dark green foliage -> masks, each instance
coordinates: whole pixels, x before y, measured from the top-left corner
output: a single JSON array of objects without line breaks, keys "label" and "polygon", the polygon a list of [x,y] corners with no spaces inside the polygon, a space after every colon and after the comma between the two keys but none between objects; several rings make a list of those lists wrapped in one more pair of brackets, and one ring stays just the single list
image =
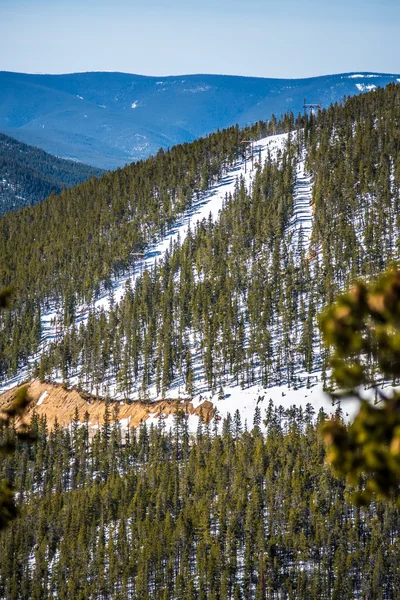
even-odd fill
[{"label": "dark green foliage", "polygon": [[[35,437],[27,426],[23,425],[16,429],[15,426],[15,419],[23,417],[26,409],[31,400],[27,393],[27,387],[21,387],[16,394],[12,403],[7,407],[0,411],[0,457],[6,455],[11,455],[15,452],[17,443],[22,442],[34,441]],[[18,511],[14,499],[14,491],[7,477],[0,473],[0,531],[8,526],[13,519],[17,517]],[[4,288],[0,290],[0,309],[8,308],[12,291],[10,288]]]},{"label": "dark green foliage", "polygon": [[[362,403],[358,414],[348,429],[340,422],[329,422],[324,427],[323,432],[331,447],[328,459],[339,475],[344,476],[354,485],[359,485],[362,489],[354,498],[359,503],[369,503],[374,493],[388,497],[394,494],[400,503],[400,393],[396,391],[386,394],[378,390],[379,378],[384,381],[392,381],[400,376],[400,272],[392,269],[380,276],[377,281],[368,285],[360,282],[348,293],[339,297],[335,304],[327,309],[321,318],[321,326],[326,342],[332,346],[334,351],[331,360],[333,381],[343,390],[350,389],[343,396],[356,396]],[[376,392],[379,403],[375,406],[363,399],[357,388],[361,385],[369,387]],[[372,374],[368,365],[372,361],[376,368],[376,374]]]},{"label": "dark green foliage", "polygon": [[400,116],[400,85],[390,85],[385,88],[354,98],[350,98],[342,105],[335,105],[320,113],[317,119],[313,116],[307,121],[304,134],[308,151],[308,165],[314,175],[314,187],[313,194],[315,221],[313,233],[314,248],[323,251],[323,268],[320,275],[331,301],[336,293],[359,275],[371,276],[378,273],[399,256],[399,242],[400,134],[398,124]]},{"label": "dark green foliage", "polygon": [[243,182],[239,182],[233,196],[226,198],[225,206],[217,223],[205,220],[191,232],[182,245],[176,244],[151,274],[146,272],[137,281],[134,289],[129,289],[122,301],[107,314],[90,314],[87,325],[68,332],[58,344],[51,345],[42,357],[42,376],[50,378],[54,369],[64,369],[67,379],[74,375],[79,363],[84,385],[96,389],[111,377],[116,378],[121,393],[129,397],[138,388],[143,395],[151,384],[163,394],[176,377],[182,377],[183,391],[193,395],[192,355],[200,355],[205,378],[210,388],[216,391],[230,378],[245,386],[261,373],[263,378],[278,381],[288,374],[271,369],[273,358],[269,329],[279,329],[287,335],[278,347],[285,362],[291,345],[293,360],[302,358],[302,349],[297,349],[297,335],[290,332],[294,316],[311,292],[301,293],[307,269],[304,258],[297,272],[293,265],[293,256],[283,259],[292,271],[291,286],[297,297],[292,297],[276,278],[275,255],[280,261],[292,202],[292,163],[298,155],[295,144],[289,146],[278,165],[268,164],[256,173],[252,198],[246,192]]},{"label": "dark green foliage", "polygon": [[59,194],[66,187],[70,187],[86,180],[93,176],[100,177],[105,172],[100,169],[69,160],[65,160],[51,155],[38,148],[27,145],[0,133],[0,216],[11,210],[15,211],[21,208],[35,204],[43,200],[52,193]]},{"label": "dark green foliage", "polygon": [[[91,311],[85,326],[76,323],[76,307],[110,288],[112,276],[126,273],[134,260],[132,255],[165,231],[201,190],[214,181],[240,156],[240,139],[295,127],[293,118],[240,131],[237,127],[175,149],[68,191],[18,215],[7,215],[0,223],[0,279],[16,288],[18,306],[3,317],[0,338],[1,373],[4,377],[16,371],[40,341],[40,310],[57,301],[64,336],[44,352],[35,371],[44,378],[58,371],[66,383],[77,375],[80,386],[105,393],[108,381],[115,379],[124,398],[137,392],[146,400],[152,384],[161,395],[178,377],[185,394],[195,393],[194,369],[201,365],[208,386],[222,397],[227,379],[246,386],[261,378],[263,384],[287,382],[295,386],[298,364],[309,372],[320,365],[326,378],[327,352],[319,349],[314,315],[357,275],[372,276],[398,257],[400,165],[400,88],[391,86],[296,122],[297,132],[275,164],[269,161],[257,171],[251,193],[239,182],[216,223],[205,219],[150,272],[144,273],[109,314]],[[1,535],[0,596],[7,598],[120,598],[174,600],[297,598],[396,598],[400,589],[398,508],[391,502],[374,501],[363,511],[350,503],[354,488],[335,478],[325,463],[325,447],[316,432],[327,416],[320,414],[314,425],[312,407],[286,411],[269,406],[266,416],[257,411],[250,434],[237,413],[223,422],[220,436],[217,425],[199,423],[197,439],[191,440],[185,415],[177,413],[173,432],[164,432],[163,421],[122,436],[112,404],[107,403],[105,424],[89,444],[88,418],[75,414],[69,431],[57,427],[48,435],[46,421],[33,417],[32,428],[40,440],[33,450],[17,441],[19,451],[0,460],[0,473],[8,477],[25,504],[21,519]],[[291,247],[289,225],[293,207],[293,187],[296,162],[304,148],[314,181],[314,230],[309,254]],[[335,420],[330,431],[348,439],[369,434],[372,420],[388,416],[378,407],[364,405],[358,431]],[[393,335],[379,338],[375,357],[370,335],[363,336],[361,346],[347,345],[349,353],[368,350],[363,368],[369,381],[380,362],[379,352],[398,338]],[[398,431],[384,453],[372,451],[371,482],[390,452],[397,462]],[[396,423],[381,418],[380,440]],[[395,378],[394,362],[387,353],[383,355]],[[264,416],[269,435],[262,437],[260,426]],[[9,424],[1,430],[1,441],[11,434]],[[357,469],[355,483],[364,483]],[[380,492],[387,491],[379,478]]]},{"label": "dark green foliage", "polygon": [[[17,445],[23,442],[31,442],[35,440],[35,436],[30,431],[28,425],[23,425],[16,430],[15,427],[15,419],[20,418],[24,415],[25,411],[31,400],[27,394],[27,387],[22,387],[18,391],[12,403],[6,408],[0,411],[0,457],[6,455],[11,455],[15,452]],[[8,526],[13,519],[18,515],[18,510],[15,504],[14,497],[14,491],[8,479],[0,473],[0,531]]]},{"label": "dark green foliage", "polygon": [[[225,165],[231,164],[237,157],[243,132],[236,127],[192,143],[174,147],[168,152],[160,151],[156,156],[107,174],[99,180],[93,179],[65,192],[58,197],[53,196],[40,204],[26,209],[20,213],[6,215],[0,222],[0,279],[6,284],[15,280],[19,281],[17,291],[21,293],[26,282],[41,300],[50,296],[63,298],[73,279],[75,292],[79,299],[90,299],[97,286],[107,283],[113,273],[120,273],[132,263],[131,253],[153,239],[181,212],[190,205],[194,193],[201,188],[200,173],[204,164],[209,165],[209,182],[215,181]],[[15,235],[18,230],[27,244],[26,250],[17,247]],[[257,133],[265,124],[254,126],[253,136]],[[30,267],[22,272],[22,265]]]},{"label": "dark green foliage", "polygon": [[[102,291],[110,288],[112,278],[128,271],[136,259],[135,253],[164,233],[182,211],[190,207],[194,196],[202,189],[202,178],[207,167],[207,185],[217,181],[223,171],[236,161],[243,150],[241,143],[243,136],[256,138],[269,132],[268,124],[260,123],[245,130],[234,127],[189,144],[177,146],[167,152],[161,151],[154,157],[107,174],[99,180],[93,179],[56,197],[52,196],[42,203],[24,210],[17,214],[9,214],[0,220],[0,281],[7,285],[12,283],[15,287],[16,301],[14,311],[3,320],[0,336],[0,353],[5,359],[0,371],[4,375],[15,371],[37,347],[40,337],[39,319],[40,311],[53,302],[63,303],[64,326],[74,320],[74,307],[82,302],[89,302]],[[171,366],[165,365],[160,375],[165,385],[172,375]],[[164,348],[169,343],[165,337]],[[285,120],[279,126],[285,128]]]},{"label": "dark green foliage", "polygon": [[[179,376],[189,395],[193,394],[193,356],[199,356],[204,379],[215,394],[227,381],[245,386],[261,381],[265,385],[285,383],[297,386],[296,371],[300,368],[309,373],[320,367],[325,378],[327,354],[319,345],[316,313],[332,301],[337,291],[349,285],[354,276],[377,273],[399,254],[398,243],[400,224],[397,214],[400,181],[395,167],[400,159],[397,131],[390,123],[399,115],[399,86],[391,86],[385,90],[350,100],[343,106],[336,106],[320,114],[297,122],[299,129],[277,162],[268,162],[257,172],[250,195],[239,181],[232,197],[228,197],[218,222],[205,221],[193,230],[182,245],[177,244],[153,272],[145,275],[108,316],[90,316],[88,325],[79,330],[70,330],[61,343],[50,347],[42,359],[41,376],[51,377],[57,368],[69,378],[79,375],[83,384],[94,390],[105,381],[116,377],[120,392],[129,397],[154,385],[162,394]],[[309,255],[292,247],[288,227],[292,213],[295,165],[304,146],[307,152],[308,167],[314,176],[314,226]],[[370,143],[367,125],[379,117],[385,123],[379,129],[379,143],[374,132]],[[376,258],[372,259],[369,236],[379,226],[373,234]],[[358,178],[365,169],[366,173],[361,187]],[[380,172],[372,167],[383,160]],[[362,154],[356,149],[367,144]]]},{"label": "dark green foliage", "polygon": [[2,288],[0,291],[0,309],[8,308],[9,307],[10,299],[12,293],[12,289],[10,288]]},{"label": "dark green foliage", "polygon": [[162,424],[129,431],[126,441],[117,424],[98,431],[88,449],[86,425],[78,425],[75,414],[70,430],[57,428],[48,435],[45,421],[33,418],[32,428],[38,432],[38,443],[30,449],[19,443],[18,454],[0,459],[0,473],[7,472],[24,503],[19,520],[1,534],[0,595],[8,600],[35,598],[113,598],[165,600],[295,598],[299,600],[345,598],[397,598],[399,588],[400,532],[397,508],[391,503],[375,503],[367,509],[357,509],[347,500],[353,490],[334,477],[325,463],[325,449],[316,429],[326,415],[318,415],[318,424],[313,423],[312,411],[274,409],[270,406],[268,434],[264,439],[256,425],[252,432],[234,433],[235,425],[229,416],[222,424],[220,435],[212,436],[207,425],[199,437],[188,442],[186,417],[178,414],[172,432],[164,431]]},{"label": "dark green foliage", "polygon": [[[73,378],[92,392],[107,394],[108,382],[116,380],[122,396],[149,398],[151,388],[161,394],[179,380],[181,391],[191,396],[196,390],[195,373],[200,366],[202,378],[215,393],[230,382],[240,385],[285,383],[295,386],[314,383],[313,371],[321,369],[326,381],[327,351],[321,346],[315,315],[357,276],[372,276],[399,257],[400,221],[399,214],[400,162],[399,128],[393,125],[400,119],[400,86],[391,85],[311,116],[259,124],[242,131],[235,127],[181,146],[68,191],[18,215],[8,215],[0,221],[0,278],[16,287],[18,302],[13,312],[3,318],[0,333],[1,377],[14,375],[36,349],[41,338],[40,313],[50,306],[59,306],[59,340],[45,350],[34,373],[42,378],[61,377],[66,384]],[[89,304],[112,286],[112,277],[127,274],[139,252],[167,229],[203,188],[216,180],[242,153],[241,139],[256,139],[265,134],[296,129],[278,160],[257,169],[251,191],[238,181],[234,192],[226,201],[217,223],[204,219],[181,244],[177,243],[151,273],[145,273],[107,315],[91,312],[85,326],[77,325],[76,310],[83,303]],[[313,194],[314,225],[309,252],[293,247],[290,229],[296,164],[303,152],[314,181]],[[16,244],[17,239],[27,240],[27,245]]]}]

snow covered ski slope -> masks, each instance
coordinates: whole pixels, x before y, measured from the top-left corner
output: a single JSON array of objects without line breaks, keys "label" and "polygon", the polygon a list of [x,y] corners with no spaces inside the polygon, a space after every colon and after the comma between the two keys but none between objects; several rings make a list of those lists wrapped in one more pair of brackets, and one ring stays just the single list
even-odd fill
[{"label": "snow covered ski slope", "polygon": [[[166,234],[145,249],[142,259],[134,265],[129,273],[113,281],[112,292],[104,292],[89,306],[78,306],[76,321],[78,325],[87,321],[90,310],[110,310],[111,297],[114,303],[120,302],[126,291],[127,281],[133,288],[137,278],[146,270],[150,271],[178,241],[183,242],[190,230],[194,230],[197,222],[210,218],[216,221],[227,197],[234,192],[238,180],[242,180],[246,188],[250,191],[256,172],[248,158],[246,166],[241,160],[227,171],[219,182],[195,198],[190,208],[180,216]],[[196,393],[192,399],[195,408],[209,399],[222,417],[239,410],[243,420],[250,428],[257,410],[263,414],[271,400],[286,409],[293,405],[306,407],[309,402],[317,412],[321,407],[328,413],[335,410],[328,395],[324,394],[321,373],[298,372],[298,386],[276,385],[265,389],[259,382],[244,389],[232,380],[225,382],[222,393],[210,390],[203,377],[200,353],[193,351]],[[297,261],[301,252],[308,253],[313,225],[312,200],[312,181],[305,169],[306,156],[303,150],[298,159],[294,181],[293,212],[286,234],[288,242]],[[57,320],[61,321],[61,306],[42,313],[42,337],[40,350],[30,361],[31,366],[46,345],[62,336],[62,329],[57,324]],[[275,161],[288,143],[288,134],[281,134],[260,140],[254,145],[253,153],[260,158],[261,167],[268,157]],[[176,398],[185,396],[185,387],[181,377],[177,377],[162,398]],[[107,379],[99,393],[106,393],[117,399],[122,399],[114,376]],[[19,373],[17,377],[0,386],[0,391],[10,388],[28,377],[30,369],[26,368]],[[197,427],[198,417],[190,415],[190,430],[195,431]],[[148,398],[157,399],[157,392],[151,385]],[[73,385],[79,381],[75,375],[68,382]],[[351,414],[355,408],[349,406],[346,411]],[[275,344],[280,332],[274,332]],[[57,376],[54,381],[62,381]],[[173,415],[168,419],[173,423]],[[138,397],[135,392],[132,397]]]},{"label": "snow covered ski slope", "polygon": [[[190,209],[184,212],[176,221],[170,230],[158,241],[146,249],[141,263],[137,263],[132,273],[114,282],[113,290],[115,302],[119,302],[125,292],[126,281],[129,279],[133,285],[140,273],[146,270],[150,271],[154,265],[164,257],[166,251],[179,239],[182,244],[188,234],[189,228],[193,229],[197,222],[208,219],[211,214],[213,221],[217,220],[220,211],[227,195],[233,194],[236,182],[242,178],[247,189],[251,186],[256,170],[252,168],[251,163],[248,158],[246,164],[242,161],[238,162],[233,168],[229,170],[221,180],[200,195],[199,199],[195,200]],[[288,139],[288,134],[280,134],[264,138],[253,145],[254,154],[261,157],[261,167],[269,155],[272,160],[277,160],[278,153],[283,151]],[[95,308],[109,309],[109,293],[95,302]]]},{"label": "snow covered ski slope", "polygon": [[[154,265],[163,258],[167,250],[179,239],[183,242],[190,228],[194,229],[196,223],[211,215],[212,219],[216,220],[227,195],[233,194],[236,182],[242,178],[246,187],[250,188],[257,169],[252,169],[251,161],[247,159],[246,163],[242,160],[237,162],[232,168],[228,170],[220,181],[201,194],[193,202],[191,207],[180,216],[166,234],[155,243],[146,248],[141,262],[136,262],[131,272],[113,282],[112,293],[114,301],[118,303],[126,292],[126,285],[129,280],[133,288],[136,279],[146,270],[151,270]],[[39,358],[42,351],[48,344],[60,338],[62,331],[60,325],[61,321],[62,307],[53,306],[50,310],[43,310],[41,317],[42,335],[40,348],[36,354],[30,358],[30,366]],[[288,133],[266,137],[253,144],[253,153],[260,158],[260,164],[263,165],[268,157],[275,161],[279,153],[283,152],[288,140]],[[29,374],[29,368],[25,367],[16,376],[0,384],[0,393],[26,380]],[[89,306],[91,310],[109,309],[110,303],[110,292],[105,292]],[[76,325],[87,322],[89,311],[88,305],[82,305],[76,308]]]},{"label": "snow covered ski slope", "polygon": [[311,176],[305,172],[305,154],[304,149],[301,158],[297,164],[295,185],[294,192],[294,198],[293,213],[289,228],[293,232],[292,241],[292,245],[295,254],[299,259],[298,255],[303,249],[306,255],[309,249],[312,231],[313,218],[312,207],[312,185]]}]

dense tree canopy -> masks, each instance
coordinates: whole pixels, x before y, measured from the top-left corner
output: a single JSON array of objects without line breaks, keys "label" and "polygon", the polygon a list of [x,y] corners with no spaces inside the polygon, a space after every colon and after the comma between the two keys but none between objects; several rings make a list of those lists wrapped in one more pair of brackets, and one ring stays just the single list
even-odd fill
[{"label": "dense tree canopy", "polygon": [[[367,509],[356,508],[348,501],[353,490],[335,478],[325,463],[325,447],[316,429],[326,416],[319,414],[316,421],[310,404],[305,411],[294,408],[287,411],[270,405],[262,415],[268,422],[268,435],[261,436],[258,424],[242,424],[239,413],[225,418],[216,434],[215,427],[200,423],[196,438],[190,439],[186,415],[177,415],[172,431],[165,431],[162,417],[157,426],[142,426],[125,437],[118,424],[114,425],[111,407],[104,424],[88,446],[88,428],[84,414],[72,415],[71,428],[47,431],[46,422],[34,416],[32,426],[39,440],[32,448],[18,442],[18,453],[0,460],[0,473],[7,473],[24,504],[19,519],[0,535],[2,558],[0,562],[0,595],[8,600],[53,597],[71,599],[119,598],[141,600],[200,600],[333,599],[370,598],[386,600],[396,598],[400,587],[400,528],[396,505],[374,503]],[[13,439],[13,429],[1,429],[1,439]]]},{"label": "dense tree canopy", "polygon": [[[37,348],[41,338],[41,310],[57,302],[64,335],[43,353],[34,369],[40,377],[56,377],[106,394],[109,381],[116,380],[120,395],[148,397],[151,385],[161,394],[179,377],[187,395],[195,393],[195,368],[201,369],[209,389],[221,391],[226,382],[299,385],[298,370],[311,374],[318,368],[325,380],[329,352],[320,342],[315,315],[357,276],[369,279],[399,257],[400,120],[400,87],[393,85],[304,118],[259,124],[244,131],[233,128],[171,150],[85,184],[0,221],[0,280],[15,286],[16,307],[2,316],[0,335],[1,374],[4,378],[16,372]],[[0,458],[0,475],[10,481],[23,505],[21,518],[1,534],[0,595],[8,598],[118,598],[174,600],[263,600],[267,598],[393,599],[400,588],[398,510],[391,497],[398,477],[397,394],[382,407],[363,404],[361,418],[348,429],[340,415],[326,428],[337,447],[330,461],[351,476],[347,483],[336,479],[325,462],[325,446],[317,430],[326,420],[309,405],[306,411],[269,406],[264,415],[257,411],[254,423],[242,423],[239,411],[212,425],[200,422],[196,437],[190,437],[186,415],[177,413],[173,429],[166,431],[163,422],[123,433],[117,422],[117,404],[106,404],[105,424],[89,442],[88,415],[73,414],[70,429],[47,430],[46,420],[33,416],[32,429],[39,439],[34,448],[19,440],[10,420],[0,423],[0,444],[14,444],[18,451]],[[256,138],[278,130],[294,131],[278,159],[258,166],[250,191],[238,180],[234,193],[227,198],[217,223],[206,219],[171,249],[152,272],[144,272],[117,306],[111,297],[110,313],[91,311],[86,325],[76,323],[76,304],[94,300],[101,289],[110,289],[112,277],[128,271],[134,253],[165,231],[194,198],[239,158],[243,136]],[[398,379],[398,365],[386,348],[398,350],[398,332],[391,328],[390,314],[397,324],[399,303],[389,304],[398,287],[397,275],[391,274],[368,293],[361,284],[327,313],[328,344],[344,335],[337,359],[352,359],[353,369],[335,362],[336,373],[354,384],[373,381],[377,370]],[[296,166],[304,156],[313,179],[314,224],[309,251],[293,246],[292,218]],[[365,509],[350,503],[354,493],[366,489],[360,500],[371,500],[370,491],[388,494],[386,503],[373,499]],[[387,414],[396,419],[380,423],[391,431],[390,445],[374,434],[371,426]],[[374,440],[366,452],[357,446],[367,434]],[[260,435],[260,419],[265,419],[267,436]],[[353,360],[362,349],[364,361]]]},{"label": "dense tree canopy", "polygon": [[113,276],[126,272],[136,259],[134,255],[148,243],[160,236],[181,212],[190,206],[194,196],[218,179],[227,167],[235,162],[243,151],[242,139],[252,137],[256,139],[270,132],[291,127],[293,123],[289,119],[278,123],[261,123],[244,130],[234,127],[189,144],[177,146],[167,152],[161,151],[154,157],[107,174],[99,180],[91,180],[58,196],[52,196],[41,204],[26,209],[17,214],[9,214],[0,220],[0,281],[15,286],[16,302],[13,312],[4,317],[0,334],[0,353],[4,362],[0,366],[0,372],[5,375],[16,371],[37,347],[40,340],[40,313],[50,303],[57,302],[65,307],[67,324],[74,320],[74,306],[83,301],[90,302],[102,288],[109,288]]},{"label": "dense tree canopy", "polygon": [[62,159],[51,155],[38,148],[27,145],[0,133],[0,217],[11,210],[15,211],[26,206],[30,206],[45,199],[52,193],[59,194],[64,188],[79,184],[93,176],[100,177],[105,171],[77,162]]},{"label": "dense tree canopy", "polygon": [[[400,159],[398,131],[393,125],[399,117],[399,86],[390,86],[385,90],[378,90],[299,121],[282,155],[275,161],[268,160],[258,168],[251,191],[238,181],[233,195],[227,198],[218,222],[202,221],[183,242],[176,244],[152,273],[146,272],[108,314],[91,313],[85,326],[74,326],[76,299],[81,283],[64,295],[61,317],[67,330],[62,340],[49,347],[39,362],[35,373],[44,379],[56,376],[67,383],[72,381],[90,390],[108,394],[108,382],[117,381],[119,393],[128,397],[140,395],[145,398],[150,387],[161,394],[178,378],[189,396],[195,391],[193,380],[194,367],[200,366],[203,378],[212,391],[233,382],[246,386],[254,383],[299,385],[298,374],[321,370],[324,380],[328,355],[320,342],[316,314],[356,277],[376,274],[399,256],[400,222],[399,211]],[[293,212],[296,164],[305,156],[314,181],[313,198],[314,223],[310,247],[307,253],[293,246],[290,224]],[[3,373],[13,372],[20,363],[15,355],[22,332],[11,316],[5,325],[4,354],[7,358]],[[33,349],[41,333],[36,308],[27,302],[20,317],[31,323],[26,338],[27,347]],[[232,144],[231,156],[238,152],[239,133],[234,129],[225,134]],[[115,228],[116,240],[124,249],[133,247],[121,228]],[[184,148],[193,153],[196,147],[191,145]],[[295,127],[290,118],[286,127]],[[10,334],[15,341],[9,344]]]}]

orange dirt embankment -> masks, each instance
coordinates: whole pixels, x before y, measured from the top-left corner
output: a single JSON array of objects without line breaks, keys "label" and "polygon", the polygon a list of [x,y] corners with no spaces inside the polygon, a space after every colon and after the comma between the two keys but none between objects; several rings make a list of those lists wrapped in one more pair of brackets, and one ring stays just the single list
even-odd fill
[{"label": "orange dirt embankment", "polygon": [[[59,385],[42,383],[37,379],[28,384],[28,394],[33,399],[28,408],[25,421],[29,422],[33,411],[39,416],[46,416],[49,430],[53,428],[56,418],[60,426],[68,426],[74,417],[76,408],[78,409],[79,421],[83,423],[85,419],[85,413],[89,413],[89,423],[92,428],[101,427],[104,421],[105,401],[89,394],[81,393],[74,389],[68,390]],[[117,420],[124,420],[125,427],[129,422],[129,427],[139,426],[141,422],[146,420],[150,417],[157,418],[162,414],[165,418],[175,413],[177,409],[189,414],[200,415],[201,410],[204,421],[208,422],[213,416],[215,411],[211,402],[206,401],[195,409],[191,401],[180,401],[167,399],[150,403],[136,402],[129,404],[122,402],[110,402],[110,415],[112,420],[114,406],[118,409]],[[12,402],[18,388],[14,388],[0,395],[0,411]]]}]

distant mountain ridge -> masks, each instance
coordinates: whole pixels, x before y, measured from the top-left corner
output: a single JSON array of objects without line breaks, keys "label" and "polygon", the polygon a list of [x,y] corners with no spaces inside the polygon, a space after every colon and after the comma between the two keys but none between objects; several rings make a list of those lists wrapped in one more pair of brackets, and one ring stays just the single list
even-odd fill
[{"label": "distant mountain ridge", "polygon": [[400,81],[400,75],[364,72],[332,75],[303,79],[277,79],[216,75],[191,75],[160,77],[151,77],[121,73],[93,72],[62,75],[36,75],[0,72],[0,130],[26,143],[36,145],[53,154],[105,168],[114,168],[139,159],[178,143],[189,142],[211,132],[237,123],[241,126],[290,111],[296,114],[302,111],[304,100],[321,103],[324,108],[347,97]]},{"label": "distant mountain ridge", "polygon": [[39,202],[47,197],[53,192],[57,194],[61,192],[63,188],[72,186],[87,180],[93,175],[97,177],[103,174],[103,170],[69,160],[65,160],[51,155],[36,147],[29,146],[3,134],[0,134],[0,216],[11,210],[15,210]]}]

